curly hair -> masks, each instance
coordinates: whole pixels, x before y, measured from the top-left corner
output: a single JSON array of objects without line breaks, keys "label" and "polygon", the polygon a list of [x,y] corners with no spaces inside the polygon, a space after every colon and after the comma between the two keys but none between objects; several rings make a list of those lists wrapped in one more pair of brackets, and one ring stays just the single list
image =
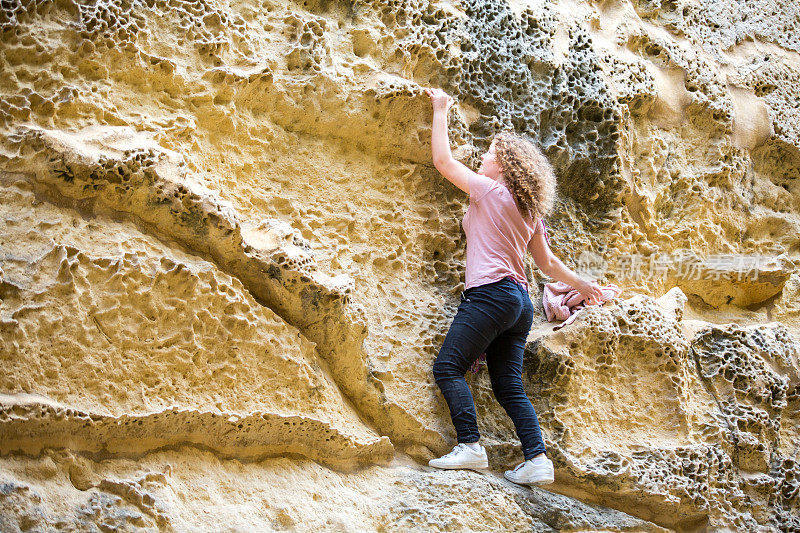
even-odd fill
[{"label": "curly hair", "polygon": [[557,181],[553,168],[548,160],[535,144],[527,138],[509,130],[498,133],[494,138],[496,156],[506,185],[514,198],[518,208],[524,218],[527,212],[535,221],[535,217],[544,217],[552,211],[556,196]]}]

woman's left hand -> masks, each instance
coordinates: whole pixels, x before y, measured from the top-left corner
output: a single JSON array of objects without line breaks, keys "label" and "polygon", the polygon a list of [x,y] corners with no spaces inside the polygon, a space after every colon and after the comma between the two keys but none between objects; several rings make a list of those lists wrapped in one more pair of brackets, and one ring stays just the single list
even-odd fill
[{"label": "woman's left hand", "polygon": [[439,110],[447,112],[454,102],[453,98],[448,95],[444,90],[436,88],[424,88],[425,93],[430,97],[434,111],[439,111]]}]

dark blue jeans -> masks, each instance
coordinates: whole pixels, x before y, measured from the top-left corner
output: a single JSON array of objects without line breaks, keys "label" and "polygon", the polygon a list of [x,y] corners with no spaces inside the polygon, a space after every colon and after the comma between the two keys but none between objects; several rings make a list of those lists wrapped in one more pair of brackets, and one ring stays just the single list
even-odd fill
[{"label": "dark blue jeans", "polygon": [[479,435],[473,398],[464,377],[471,364],[484,352],[494,395],[513,422],[526,460],[546,451],[537,416],[523,388],[522,369],[524,347],[533,319],[533,305],[526,289],[507,276],[499,281],[469,288],[462,292],[460,305],[433,366],[434,377],[448,405],[459,443],[478,441]]}]

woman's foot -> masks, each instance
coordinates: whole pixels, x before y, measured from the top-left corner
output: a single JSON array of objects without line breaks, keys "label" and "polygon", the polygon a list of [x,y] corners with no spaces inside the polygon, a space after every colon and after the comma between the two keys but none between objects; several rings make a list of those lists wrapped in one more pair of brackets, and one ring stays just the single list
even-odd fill
[{"label": "woman's foot", "polygon": [[452,451],[442,457],[430,460],[429,465],[434,467],[446,469],[481,469],[488,468],[488,460],[485,448],[481,445],[476,445],[479,451],[475,451],[471,446],[465,443],[459,443],[454,447]]},{"label": "woman's foot", "polygon": [[552,461],[543,454],[541,454],[531,459],[523,462],[513,469],[505,472],[505,478],[515,483],[531,485],[529,484],[544,485],[554,482],[554,469]]}]

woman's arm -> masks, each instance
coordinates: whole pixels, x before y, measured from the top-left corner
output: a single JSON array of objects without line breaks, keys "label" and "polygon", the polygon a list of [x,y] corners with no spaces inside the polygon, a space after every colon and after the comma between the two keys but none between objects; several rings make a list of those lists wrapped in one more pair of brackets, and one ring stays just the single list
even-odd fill
[{"label": "woman's arm", "polygon": [[469,194],[469,175],[475,173],[452,157],[447,130],[447,113],[453,102],[452,98],[440,89],[430,89],[426,88],[425,91],[431,99],[433,107],[433,115],[431,139],[432,158],[434,165],[442,175],[460,189]]},{"label": "woman's arm", "polygon": [[574,271],[570,269],[556,256],[551,251],[546,241],[543,233],[535,233],[529,242],[528,246],[528,250],[531,254],[537,266],[543,273],[553,279],[566,283],[574,288],[585,297],[590,304],[595,303],[599,303],[602,296],[602,291],[599,285],[594,281],[587,281],[579,277]]}]

